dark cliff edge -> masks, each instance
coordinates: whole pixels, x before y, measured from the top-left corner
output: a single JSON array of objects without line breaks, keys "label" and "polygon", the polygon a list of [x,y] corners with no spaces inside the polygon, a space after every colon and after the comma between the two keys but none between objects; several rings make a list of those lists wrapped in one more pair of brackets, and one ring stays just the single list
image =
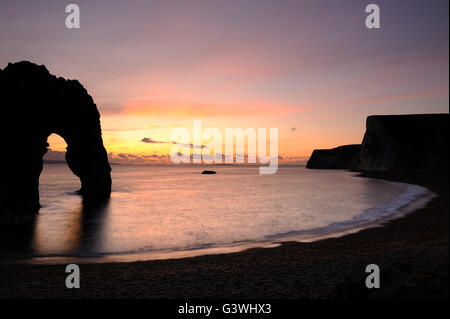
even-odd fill
[{"label": "dark cliff edge", "polygon": [[355,168],[359,170],[374,171],[433,171],[448,170],[449,164],[449,139],[448,134],[449,114],[419,114],[415,115],[375,115],[367,117],[366,126],[366,131],[363,140],[359,160]]},{"label": "dark cliff edge", "polygon": [[39,210],[39,179],[43,166],[43,156],[48,150],[47,137],[54,133],[60,135],[67,142],[66,162],[74,174],[79,177],[81,184],[81,193],[87,202],[100,201],[109,198],[111,190],[110,167],[102,139],[99,113],[93,99],[78,81],[57,77],[49,73],[45,66],[23,61],[8,65],[4,70],[0,70],[0,109],[2,122],[0,126],[0,164],[2,168],[2,175],[0,179],[0,225],[23,223]]},{"label": "dark cliff edge", "polygon": [[366,131],[361,145],[347,145],[327,150],[314,150],[307,164],[307,168],[314,169],[351,169],[359,171],[390,171],[394,172],[415,171],[448,171],[449,165],[449,114],[414,114],[410,115],[373,115],[368,117],[366,121]]},{"label": "dark cliff edge", "polygon": [[314,150],[310,158],[307,163],[306,168],[313,169],[350,169],[355,167],[359,153],[361,148],[361,144],[354,144],[352,145],[346,145],[338,147],[331,149],[324,149]]}]

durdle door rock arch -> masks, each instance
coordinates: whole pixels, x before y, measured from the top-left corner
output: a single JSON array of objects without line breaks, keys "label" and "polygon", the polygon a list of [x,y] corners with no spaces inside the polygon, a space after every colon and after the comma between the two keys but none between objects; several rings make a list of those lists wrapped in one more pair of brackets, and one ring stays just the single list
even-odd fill
[{"label": "durdle door rock arch", "polygon": [[48,148],[47,138],[54,133],[60,135],[67,142],[66,160],[70,169],[81,181],[80,191],[85,201],[96,202],[109,198],[111,191],[111,170],[102,138],[99,113],[93,99],[77,80],[68,80],[50,74],[46,67],[23,61],[9,65],[0,72],[0,108],[1,116],[0,135],[0,225],[21,223],[25,221],[39,210],[39,177],[43,168],[43,157]]}]

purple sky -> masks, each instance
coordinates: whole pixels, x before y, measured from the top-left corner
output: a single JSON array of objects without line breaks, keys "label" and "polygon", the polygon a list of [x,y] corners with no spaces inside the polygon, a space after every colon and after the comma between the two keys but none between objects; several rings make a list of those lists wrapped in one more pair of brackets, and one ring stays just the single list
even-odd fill
[{"label": "purple sky", "polygon": [[[65,27],[65,6],[71,2],[57,1],[2,1],[0,5],[0,68],[4,68],[8,62],[27,60],[46,65],[53,74],[79,80],[94,98],[101,112],[106,146],[109,151],[142,154],[165,153],[164,149],[145,149],[158,146],[139,143],[144,136],[167,141],[167,131],[145,131],[150,125],[169,126],[192,123],[192,119],[201,119],[211,127],[280,127],[280,155],[295,157],[308,156],[313,148],[361,142],[365,117],[371,114],[427,113],[448,112],[449,58],[448,10],[449,2],[445,0],[411,1],[353,1],[311,0],[173,1],[73,1],[81,8],[81,29],[70,30]],[[381,29],[366,29],[364,7],[370,3],[377,3],[381,9]]]}]

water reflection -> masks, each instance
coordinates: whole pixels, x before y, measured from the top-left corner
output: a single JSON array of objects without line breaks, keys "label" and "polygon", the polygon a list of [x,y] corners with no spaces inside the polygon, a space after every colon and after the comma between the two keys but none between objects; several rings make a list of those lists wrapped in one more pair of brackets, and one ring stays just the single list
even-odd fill
[{"label": "water reflection", "polygon": [[[401,202],[410,202],[400,196],[407,188],[383,181],[353,177],[354,173],[342,171],[312,171],[296,167],[282,167],[277,174],[262,178],[257,172],[257,168],[229,167],[215,167],[218,174],[211,178],[205,178],[196,167],[175,167],[118,166],[114,173],[115,187],[110,201],[99,204],[82,203],[82,198],[72,191],[79,187],[79,181],[64,165],[47,165],[40,185],[42,209],[33,222],[17,231],[0,232],[0,258],[5,257],[6,252],[15,252],[25,257],[35,256],[44,257],[104,257],[131,256],[141,254],[147,255],[185,251],[193,251],[205,247],[223,247],[240,243],[275,238],[294,232],[309,232],[316,234],[317,230],[325,227],[328,232],[335,231],[337,226],[343,223],[348,228],[368,219],[378,218],[382,212],[394,210],[399,204],[385,206],[394,198],[399,198]],[[417,191],[409,192],[409,197],[417,195]]]},{"label": "water reflection", "polygon": [[33,239],[37,221],[37,215],[31,218],[28,223],[22,225],[3,227],[0,228],[0,251],[1,255],[25,255],[30,254],[33,250]]},{"label": "water reflection", "polygon": [[[45,214],[38,214],[32,218],[29,222],[23,225],[5,228],[0,230],[0,253],[3,257],[26,256],[38,256],[42,254],[49,255],[85,255],[98,250],[102,248],[105,221],[108,214],[110,202],[108,200],[100,203],[91,203],[82,201],[77,208],[69,212],[59,212],[60,216],[56,219]],[[54,223],[48,223],[49,218],[54,219]]]},{"label": "water reflection", "polygon": [[104,240],[103,236],[105,233],[104,229],[107,216],[109,216],[110,201],[108,200],[101,203],[83,203],[79,209],[79,214],[81,217],[81,222],[79,223],[78,242],[79,243],[77,253],[89,253],[101,251]]}]

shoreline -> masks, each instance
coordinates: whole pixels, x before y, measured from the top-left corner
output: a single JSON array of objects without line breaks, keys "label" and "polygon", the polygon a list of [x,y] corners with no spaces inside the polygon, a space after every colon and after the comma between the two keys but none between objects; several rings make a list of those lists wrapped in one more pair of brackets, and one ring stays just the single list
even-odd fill
[{"label": "shoreline", "polygon": [[[286,242],[308,243],[331,238],[336,238],[361,231],[367,228],[383,226],[389,220],[400,218],[425,205],[437,195],[427,188],[412,184],[393,182],[391,183],[403,185],[403,191],[387,202],[369,209],[351,219],[333,223],[328,225],[312,229],[292,231],[285,233],[267,236],[259,239],[247,240],[220,245],[211,245],[181,249],[173,249],[137,252],[110,253],[85,255],[81,254],[56,254],[21,256],[5,256],[4,264],[37,264],[41,265],[52,264],[65,264],[74,263],[78,264],[97,263],[110,263],[131,262],[186,258],[217,254],[225,254],[241,252],[254,248],[268,248],[277,247]],[[362,178],[359,174],[353,178]]]},{"label": "shoreline", "polygon": [[[206,255],[186,258],[115,263],[80,264],[83,274],[82,289],[72,291],[64,288],[65,271],[61,265],[37,265],[23,264],[11,266],[1,265],[0,279],[7,285],[0,288],[0,298],[13,297],[25,298],[62,297],[76,297],[101,298],[105,297],[192,298],[310,298],[419,297],[424,296],[439,298],[448,297],[448,173],[415,173],[403,174],[372,172],[362,173],[360,177],[369,177],[424,186],[437,194],[425,207],[419,208],[403,217],[387,221],[383,226],[367,228],[347,235],[310,242],[297,242],[287,241],[274,248],[253,248],[235,253]],[[372,291],[365,288],[365,266],[372,263],[378,264],[383,275],[382,282],[383,289]]]}]

